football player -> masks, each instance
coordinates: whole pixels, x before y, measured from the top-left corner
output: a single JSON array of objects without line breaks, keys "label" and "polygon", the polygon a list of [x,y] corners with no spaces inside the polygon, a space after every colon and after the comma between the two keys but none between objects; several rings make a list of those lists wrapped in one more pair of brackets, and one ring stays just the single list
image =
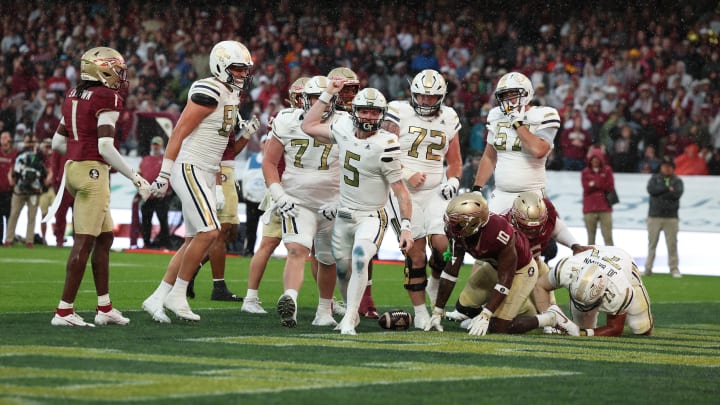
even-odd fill
[{"label": "football player", "polygon": [[[346,67],[339,67],[331,70],[328,74],[328,79],[333,80],[342,80],[344,84],[335,101],[335,117],[346,116],[351,118],[352,108],[352,100],[356,96],[360,89],[360,82],[356,73],[352,70]],[[377,319],[379,315],[372,296],[372,284],[373,262],[371,259],[368,266],[368,282],[365,290],[358,310],[360,315],[368,318]],[[346,280],[342,278],[338,279],[339,288],[342,294],[346,294],[347,289]],[[375,255],[374,259],[378,258]]]},{"label": "football player", "polygon": [[213,281],[213,289],[211,295],[211,300],[222,301],[242,301],[242,298],[231,292],[228,288],[225,281],[225,275],[227,244],[237,238],[237,227],[239,223],[237,208],[239,199],[235,183],[235,158],[245,147],[250,139],[257,131],[260,125],[257,116],[245,121],[238,115],[239,127],[238,136],[231,135],[228,140],[228,144],[223,154],[220,164],[220,171],[216,176],[215,194],[216,194],[218,217],[221,226],[219,236],[209,249],[208,254],[201,262],[188,286],[186,293],[188,297],[194,298],[194,281],[199,271],[206,262],[210,261]]},{"label": "football player", "polygon": [[[630,255],[620,248],[611,246],[596,246],[591,249],[561,260],[552,271],[538,280],[538,286],[549,291],[559,288],[568,288],[572,318],[579,328],[574,335],[587,336],[621,336],[626,322],[634,335],[651,335],[654,322],[651,312],[649,295],[643,283],[637,266]],[[598,316],[601,312],[606,314],[606,325],[598,326]],[[548,302],[537,302],[540,308],[548,307]]]},{"label": "football player", "polygon": [[[284,294],[279,298],[277,308],[283,326],[294,328],[297,324],[297,297],[303,281],[305,261],[313,246],[318,263],[318,284],[320,300],[313,325],[322,326],[337,326],[332,316],[332,301],[336,275],[334,262],[331,252],[331,241],[335,202],[338,198],[340,171],[338,159],[338,148],[333,144],[319,141],[305,134],[301,129],[304,115],[328,86],[328,79],[323,76],[314,76],[306,84],[303,91],[303,109],[283,109],[273,121],[272,132],[265,146],[262,165],[265,180],[277,210],[282,216],[282,239],[288,251],[284,273]],[[321,104],[325,107],[320,122],[326,122],[331,119],[335,104]],[[281,180],[277,167],[280,158],[285,160],[285,170]]]},{"label": "football player", "polygon": [[341,165],[340,196],[332,239],[332,253],[336,261],[338,277],[349,278],[347,293],[347,312],[336,328],[343,334],[356,334],[355,328],[359,323],[359,306],[368,281],[368,264],[378,250],[387,227],[387,215],[385,210],[390,188],[394,191],[399,203],[402,219],[399,247],[404,250],[412,248],[411,226],[412,206],[407,189],[402,180],[399,142],[396,136],[380,128],[387,109],[387,103],[382,93],[372,88],[363,89],[353,99],[351,117],[341,116],[329,123],[322,120],[326,105],[332,103],[335,96],[343,87],[344,79],[331,81],[327,90],[322,93],[303,120],[302,130],[320,142],[338,144]]},{"label": "football player", "polygon": [[[548,266],[540,255],[547,247],[552,238],[572,250],[574,254],[590,249],[592,247],[580,245],[562,221],[558,221],[559,217],[556,208],[549,199],[538,196],[536,192],[522,192],[516,198],[511,208],[501,215],[512,224],[516,231],[522,232],[528,239],[531,252],[538,268],[540,277],[549,272]],[[474,316],[474,309],[482,306],[483,302],[457,302],[455,311],[445,314],[448,318],[457,321],[462,321]],[[532,295],[534,297],[539,294],[547,295],[548,293],[536,285]],[[554,294],[550,293],[549,297],[543,298],[543,300],[555,304]],[[555,332],[546,327],[546,333]]]},{"label": "football player", "polygon": [[[435,300],[440,275],[445,266],[443,254],[447,247],[447,238],[444,232],[444,224],[439,214],[445,210],[448,201],[457,194],[462,168],[462,163],[458,132],[461,126],[457,113],[453,108],[442,104],[448,90],[445,80],[437,71],[427,69],[417,74],[411,82],[411,101],[394,101],[389,104],[388,111],[383,127],[399,136],[401,151],[401,161],[403,168],[403,178],[412,198],[413,208],[412,229],[413,247],[407,251],[404,288],[408,291],[415,312],[414,327],[424,329],[430,318],[425,302],[425,290],[427,285],[432,306]],[[427,258],[425,249],[428,241],[431,248],[430,267],[433,273],[429,284],[426,272]]]},{"label": "football player", "polygon": [[[70,90],[62,106],[62,119],[52,139],[52,147],[56,151],[67,156],[65,176],[61,183],[74,198],[73,212],[83,214],[74,216],[74,243],[67,262],[65,283],[61,300],[50,323],[56,326],[95,326],[84,321],[74,310],[74,302],[84,274],[88,258],[92,250],[92,267],[98,301],[94,324],[114,324],[125,325],[130,322],[121,312],[113,308],[109,295],[109,252],[114,239],[113,224],[109,209],[110,195],[110,166],[132,181],[143,199],[147,200],[151,192],[151,185],[129,166],[114,146],[115,126],[123,106],[123,99],[119,91],[126,82],[127,67],[121,54],[114,49],[106,47],[97,47],[87,51],[81,58],[81,81],[76,88]],[[62,186],[44,222],[54,215],[63,195]]]},{"label": "football player", "polygon": [[151,315],[154,320],[164,323],[170,322],[162,307],[168,308],[181,319],[198,322],[201,317],[191,310],[186,297],[187,287],[201,261],[207,254],[210,247],[219,236],[220,223],[217,216],[216,175],[219,171],[223,153],[237,123],[238,109],[241,95],[248,90],[252,80],[251,71],[253,63],[250,53],[244,45],[236,41],[220,41],[212,48],[209,59],[210,69],[214,77],[201,79],[193,83],[190,89],[187,103],[170,137],[160,173],[153,183],[155,195],[165,195],[169,181],[181,201],[187,236],[183,244],[170,261],[160,285],[142,304],[143,309]]},{"label": "football player", "polygon": [[494,93],[498,105],[489,112],[487,123],[487,145],[492,147],[486,147],[477,171],[473,191],[481,190],[494,171],[495,179],[495,188],[489,201],[489,207],[491,212],[502,212],[510,208],[517,194],[524,191],[535,191],[544,197],[546,184],[545,165],[547,157],[553,146],[554,138],[560,126],[560,116],[555,108],[543,106],[534,106],[530,104],[534,94],[532,84],[526,76],[518,72],[510,72],[501,77]]},{"label": "football player", "polygon": [[469,322],[469,334],[479,336],[489,333],[523,333],[538,327],[553,326],[563,329],[572,325],[557,306],[546,305],[547,312],[534,316],[518,316],[522,313],[532,314],[528,300],[538,276],[537,268],[532,256],[527,238],[521,232],[517,232],[504,217],[489,212],[487,203],[480,192],[471,192],[456,197],[449,202],[444,217],[446,234],[449,238],[451,256],[442,274],[437,299],[431,320],[424,330],[436,329],[442,331],[441,320],[445,313],[444,307],[455,285],[466,252],[486,263],[468,279],[468,285],[460,295],[462,304],[466,294],[478,294],[482,296],[467,297],[468,302],[481,302],[484,306],[477,309],[478,314]]}]

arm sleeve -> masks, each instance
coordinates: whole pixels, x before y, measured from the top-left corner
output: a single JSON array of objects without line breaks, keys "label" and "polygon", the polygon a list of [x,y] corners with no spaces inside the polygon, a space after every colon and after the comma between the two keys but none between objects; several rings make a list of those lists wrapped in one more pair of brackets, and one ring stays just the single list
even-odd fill
[{"label": "arm sleeve", "polygon": [[110,137],[102,137],[98,139],[98,150],[100,154],[105,160],[108,163],[126,177],[132,181],[133,177],[133,169],[126,163],[124,159],[117,150],[114,145],[114,139]]}]

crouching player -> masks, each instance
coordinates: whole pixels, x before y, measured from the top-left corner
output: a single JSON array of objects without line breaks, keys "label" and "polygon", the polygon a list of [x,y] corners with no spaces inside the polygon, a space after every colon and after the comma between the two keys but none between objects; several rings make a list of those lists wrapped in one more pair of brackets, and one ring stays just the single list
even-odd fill
[{"label": "crouching player", "polygon": [[[548,291],[560,288],[568,288],[570,295],[570,305],[573,321],[578,325],[579,330],[575,329],[576,333],[570,333],[574,328],[568,328],[568,333],[583,336],[621,336],[626,322],[633,334],[640,335],[650,335],[653,328],[653,318],[651,313],[649,296],[642,282],[638,268],[629,254],[620,248],[609,246],[598,246],[591,249],[561,260],[552,271],[538,280],[538,286]],[[607,315],[606,325],[598,326],[598,316],[601,312]],[[539,308],[548,308],[549,302],[537,302]]]}]

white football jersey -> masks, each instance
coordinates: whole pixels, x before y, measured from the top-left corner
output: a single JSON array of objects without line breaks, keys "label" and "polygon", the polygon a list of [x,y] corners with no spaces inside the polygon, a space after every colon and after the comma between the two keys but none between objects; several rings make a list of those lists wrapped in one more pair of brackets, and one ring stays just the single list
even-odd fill
[{"label": "white football jersey", "polygon": [[339,147],[341,169],[340,186],[340,207],[348,208],[361,211],[376,211],[384,208],[389,196],[390,184],[402,180],[400,160],[400,144],[395,134],[381,129],[371,137],[364,139],[356,138],[354,125],[350,116],[341,116],[333,120],[330,126],[330,136]]},{"label": "white football jersey", "polygon": [[419,189],[433,189],[442,183],[444,172],[444,161],[451,141],[462,127],[457,114],[453,108],[442,105],[438,114],[430,117],[418,116],[408,101],[393,101],[388,105],[388,109],[385,119],[397,125],[400,129],[401,162],[402,166],[416,172],[423,172],[427,174],[425,182]]},{"label": "white football jersey", "polygon": [[[507,117],[498,106],[489,112],[487,127],[488,132],[487,144],[493,146],[497,152],[497,163],[494,171],[496,188],[505,192],[520,192],[535,189],[541,189],[545,187],[546,181],[545,167],[547,156],[536,158],[526,152],[523,148],[521,139]],[[527,111],[524,122],[529,126],[530,132],[548,142],[552,148],[553,142],[561,123],[557,110],[551,107],[536,106]]]},{"label": "white football jersey", "polygon": [[627,312],[634,298],[633,280],[641,283],[639,274],[635,275],[637,271],[632,258],[628,253],[619,248],[611,246],[595,246],[594,249],[588,250],[561,260],[548,275],[548,279],[551,285],[556,288],[564,287],[569,289],[570,283],[576,279],[579,273],[584,267],[595,264],[604,269],[609,280],[598,311],[602,312],[617,315]]},{"label": "white football jersey", "polygon": [[232,90],[214,78],[206,78],[194,82],[188,94],[189,99],[195,94],[201,94],[211,97],[217,101],[216,109],[199,124],[184,140],[179,154],[176,161],[180,163],[188,163],[210,171],[218,171],[221,158],[235,127],[237,119],[237,109],[240,102],[240,91]]},{"label": "white football jersey", "polygon": [[280,111],[273,120],[271,133],[284,147],[285,170],[282,176],[282,182],[283,188],[287,194],[297,199],[301,205],[315,209],[338,199],[340,170],[339,165],[339,148],[333,144],[321,143],[303,132],[301,126],[304,113],[302,109],[288,108]]}]

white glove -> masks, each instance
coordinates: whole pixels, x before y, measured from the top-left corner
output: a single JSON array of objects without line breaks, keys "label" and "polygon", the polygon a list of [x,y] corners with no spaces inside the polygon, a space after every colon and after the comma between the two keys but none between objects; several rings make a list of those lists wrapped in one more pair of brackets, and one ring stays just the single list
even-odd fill
[{"label": "white glove", "polygon": [[297,202],[294,198],[284,193],[280,198],[276,200],[274,207],[278,214],[286,218],[293,218],[298,215]]},{"label": "white glove", "polygon": [[259,120],[257,116],[253,116],[250,120],[242,121],[239,125],[239,131],[238,135],[244,138],[249,139],[258,131],[260,124]]},{"label": "white glove", "polygon": [[134,185],[137,189],[139,194],[143,201],[147,201],[147,199],[151,196],[152,192],[152,188],[150,184],[138,173],[134,172],[132,181]]},{"label": "white glove", "polygon": [[216,185],[215,187],[216,203],[216,208],[218,211],[223,209],[225,205],[225,198],[223,190],[222,185]]},{"label": "white glove", "polygon": [[434,307],[432,315],[428,323],[424,326],[424,331],[430,331],[434,329],[440,332],[442,332],[445,330],[441,324],[442,319],[445,314],[445,310],[441,308]]},{"label": "white glove", "polygon": [[517,122],[521,122],[525,120],[525,105],[521,105],[518,109],[514,109],[510,111],[507,115],[509,120],[510,120],[510,123],[514,125]]},{"label": "white glove", "polygon": [[490,320],[493,314],[492,312],[485,308],[483,308],[482,312],[471,320],[469,331],[469,335],[478,336],[485,336],[489,327]]},{"label": "white glove", "polygon": [[152,195],[157,198],[161,198],[165,196],[168,190],[169,182],[169,174],[161,171],[157,178],[153,182],[151,186]]},{"label": "white glove", "polygon": [[318,213],[322,214],[327,220],[331,221],[335,219],[337,215],[337,207],[338,203],[336,202],[332,202],[326,204],[319,208]]},{"label": "white glove", "polygon": [[441,186],[441,195],[446,201],[451,199],[458,194],[459,185],[459,181],[456,177],[452,177],[447,180],[447,182]]},{"label": "white glove", "polygon": [[280,215],[287,218],[293,218],[298,215],[297,202],[295,199],[286,194],[282,186],[278,183],[273,183],[268,188],[275,203],[274,204],[273,209]]}]

